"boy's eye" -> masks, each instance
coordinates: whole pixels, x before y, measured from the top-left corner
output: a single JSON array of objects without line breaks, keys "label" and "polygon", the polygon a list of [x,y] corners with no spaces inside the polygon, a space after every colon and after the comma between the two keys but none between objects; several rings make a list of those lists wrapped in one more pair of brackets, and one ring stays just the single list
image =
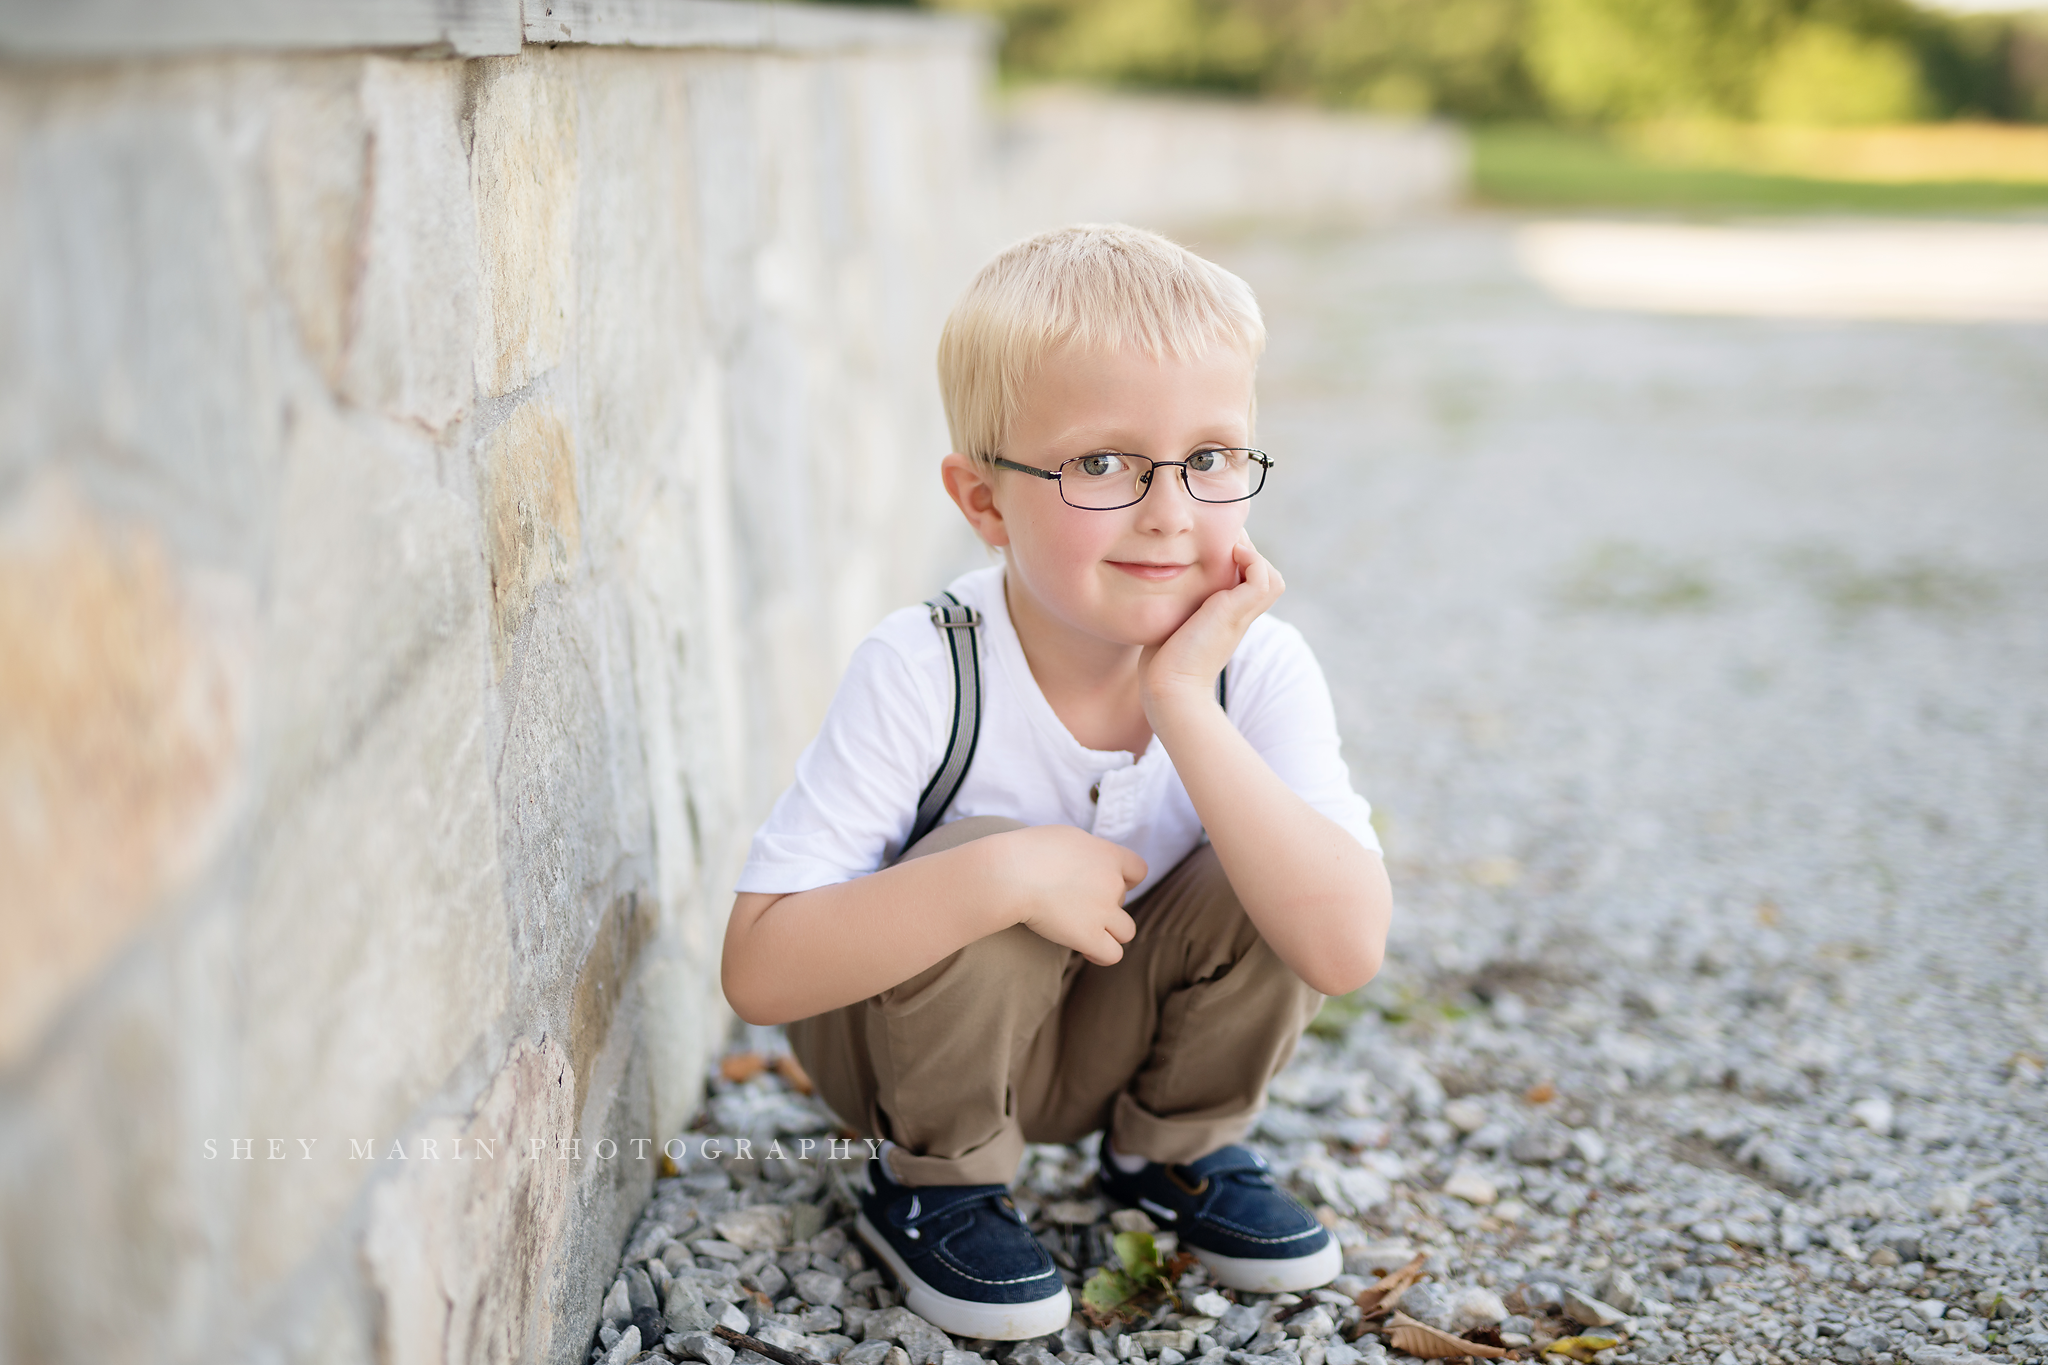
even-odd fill
[{"label": "boy's eye", "polygon": [[1212,473],[1221,468],[1225,459],[1225,452],[1218,450],[1197,451],[1189,456],[1187,463],[1188,472],[1196,474]]},{"label": "boy's eye", "polygon": [[1075,471],[1086,477],[1102,477],[1123,472],[1127,464],[1121,455],[1113,453],[1096,453],[1080,457],[1072,462]]}]

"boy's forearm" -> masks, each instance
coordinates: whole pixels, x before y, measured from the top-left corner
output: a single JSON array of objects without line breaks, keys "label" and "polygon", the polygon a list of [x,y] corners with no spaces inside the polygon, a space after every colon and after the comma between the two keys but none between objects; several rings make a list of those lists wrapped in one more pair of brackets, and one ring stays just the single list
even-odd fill
[{"label": "boy's forearm", "polygon": [[998,895],[961,895],[961,888],[990,886],[995,880],[984,866],[992,853],[980,841],[908,861],[852,881],[787,895],[742,893],[737,897],[723,945],[722,976],[725,995],[737,1014],[752,1024],[778,1024],[828,1011],[889,989],[983,936],[1016,922]]},{"label": "boy's forearm", "polygon": [[1239,899],[1264,938],[1305,983],[1326,995],[1344,994],[1368,982],[1380,968],[1391,911],[1391,891],[1381,859],[1291,790],[1238,732],[1211,696],[1189,696],[1154,708],[1153,721]]}]

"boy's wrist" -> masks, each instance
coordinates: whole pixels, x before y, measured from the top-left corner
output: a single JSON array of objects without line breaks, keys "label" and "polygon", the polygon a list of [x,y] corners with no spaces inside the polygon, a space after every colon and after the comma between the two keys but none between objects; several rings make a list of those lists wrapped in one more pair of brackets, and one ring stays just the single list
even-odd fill
[{"label": "boy's wrist", "polygon": [[1205,684],[1175,682],[1147,690],[1144,700],[1148,721],[1162,743],[1171,746],[1174,732],[1193,724],[1198,725],[1223,714],[1216,700],[1214,681]]},{"label": "boy's wrist", "polygon": [[968,865],[963,869],[964,908],[977,938],[1001,931],[1023,921],[1024,911],[1014,892],[1019,880],[1008,868],[1017,836],[1028,831],[1012,830],[976,839],[953,850],[963,856]]}]

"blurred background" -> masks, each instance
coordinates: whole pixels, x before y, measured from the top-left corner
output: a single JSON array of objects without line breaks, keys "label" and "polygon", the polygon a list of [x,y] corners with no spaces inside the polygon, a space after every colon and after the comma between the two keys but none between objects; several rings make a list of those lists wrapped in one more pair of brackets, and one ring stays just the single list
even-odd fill
[{"label": "blurred background", "polygon": [[1874,0],[1251,0],[935,0],[940,6],[988,14],[1003,22],[1002,75],[1014,87],[1075,80],[1129,89],[1189,91],[1457,121],[1473,135],[1475,192],[1484,202],[1794,210],[1988,208],[2041,205],[2048,168],[2048,19],[2019,0],[1954,0],[1946,5]]}]

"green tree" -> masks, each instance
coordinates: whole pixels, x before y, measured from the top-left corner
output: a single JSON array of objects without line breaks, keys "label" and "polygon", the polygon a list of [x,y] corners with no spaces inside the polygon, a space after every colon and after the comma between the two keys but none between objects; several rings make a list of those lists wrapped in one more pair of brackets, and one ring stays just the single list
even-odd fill
[{"label": "green tree", "polygon": [[1528,115],[1540,108],[1521,56],[1529,7],[1526,0],[1334,0],[1330,3],[1300,5],[1291,14],[1276,83],[1286,90],[1313,95],[1324,102],[1396,112],[1430,112],[1482,117]]},{"label": "green tree", "polygon": [[1755,115],[1767,122],[1810,125],[1882,124],[1912,121],[1931,113],[1931,102],[1921,65],[1911,48],[1896,39],[1863,34],[1823,23],[1801,24],[1779,43],[1762,65],[1755,103]]},{"label": "green tree", "polygon": [[1003,64],[1010,76],[1306,98],[1338,106],[1483,118],[1545,116],[1586,123],[1692,118],[1828,123],[1889,121],[1970,113],[2012,118],[2048,116],[2048,33],[2010,18],[1964,20],[1919,9],[1907,0],[925,0],[934,4],[989,13],[1005,24]]}]

